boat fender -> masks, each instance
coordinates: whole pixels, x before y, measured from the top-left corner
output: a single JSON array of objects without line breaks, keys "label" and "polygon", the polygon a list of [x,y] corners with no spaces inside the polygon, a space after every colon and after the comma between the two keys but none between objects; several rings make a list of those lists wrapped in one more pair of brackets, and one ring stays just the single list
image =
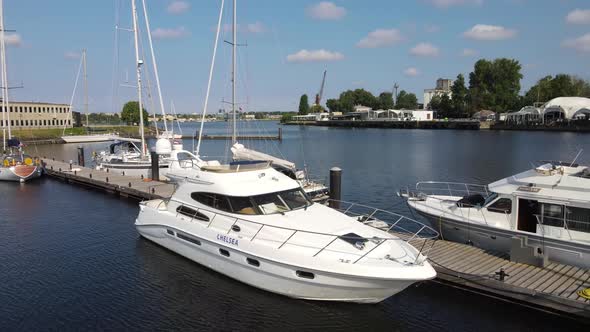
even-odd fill
[{"label": "boat fender", "polygon": [[10,164],[9,160],[5,159],[3,162],[4,167],[9,167],[10,165]]}]

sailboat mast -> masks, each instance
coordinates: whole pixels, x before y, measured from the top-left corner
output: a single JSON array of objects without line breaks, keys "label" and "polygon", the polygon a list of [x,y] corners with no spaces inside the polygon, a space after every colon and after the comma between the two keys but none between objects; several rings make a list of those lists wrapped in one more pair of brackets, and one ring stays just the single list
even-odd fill
[{"label": "sailboat mast", "polygon": [[141,157],[144,158],[145,156],[145,147],[144,124],[143,113],[142,96],[141,73],[141,66],[143,63],[139,56],[139,44],[138,29],[136,0],[131,0],[132,6],[133,26],[134,36],[135,58],[136,62],[137,84],[138,96],[139,116],[140,122],[139,127],[141,139]]},{"label": "sailboat mast", "polygon": [[237,5],[237,0],[233,0],[233,26],[232,33],[233,31],[232,50],[232,105],[233,121],[232,142],[233,144],[237,143],[236,114],[235,102],[236,88],[236,62],[237,32],[237,11],[236,13]]},{"label": "sailboat mast", "polygon": [[161,89],[157,64],[157,63],[154,51],[149,20],[147,12],[145,0],[142,0],[143,11],[145,20],[146,27],[146,31],[150,48],[151,55],[154,73],[159,100],[161,111],[164,121],[164,127],[165,131],[168,131],[167,123],[166,119],[166,115]]},{"label": "sailboat mast", "polygon": [[87,66],[86,49],[83,49],[82,53],[83,61],[83,69],[84,89],[84,103],[86,118],[86,125],[87,129],[89,127],[88,96],[87,75]]},{"label": "sailboat mast", "polygon": [[10,117],[8,97],[8,84],[7,75],[6,60],[5,37],[4,15],[3,12],[3,0],[0,0],[0,47],[1,65],[2,95],[3,118],[5,118],[4,131],[3,129],[4,137],[6,142],[6,136],[5,129],[8,129],[7,137],[8,139],[12,138],[11,131]]}]

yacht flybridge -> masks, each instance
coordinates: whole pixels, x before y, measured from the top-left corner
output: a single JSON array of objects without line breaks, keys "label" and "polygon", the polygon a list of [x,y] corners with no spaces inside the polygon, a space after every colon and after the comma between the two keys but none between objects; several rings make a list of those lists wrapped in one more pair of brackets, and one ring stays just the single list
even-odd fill
[{"label": "yacht flybridge", "polygon": [[401,196],[406,197],[410,207],[428,219],[434,228],[438,229],[444,239],[471,244],[486,249],[510,252],[514,245],[514,240],[523,241],[525,246],[531,248],[538,257],[554,261],[586,268],[590,267],[590,171],[588,167],[572,163],[554,162],[543,162],[543,164],[533,169],[497,181],[485,186],[443,182],[419,182],[414,188],[400,191]]},{"label": "yacht flybridge", "polygon": [[142,236],[207,267],[255,287],[294,298],[369,303],[379,302],[401,291],[413,283],[434,278],[436,273],[426,260],[425,253],[415,248],[410,242],[420,245],[421,250],[429,249],[433,243],[427,241],[439,235],[433,230],[417,222],[395,214],[375,209],[352,215],[358,206],[342,206],[349,215],[310,200],[297,182],[270,167],[269,162],[241,162],[222,165],[217,162],[199,161],[197,177],[180,183],[174,195],[168,200],[153,200],[141,203],[136,223],[137,230]]}]

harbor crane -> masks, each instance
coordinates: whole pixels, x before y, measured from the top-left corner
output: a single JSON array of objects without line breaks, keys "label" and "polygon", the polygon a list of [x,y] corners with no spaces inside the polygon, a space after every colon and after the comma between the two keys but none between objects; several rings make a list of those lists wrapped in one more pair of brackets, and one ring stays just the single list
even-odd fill
[{"label": "harbor crane", "polygon": [[314,105],[320,105],[320,104],[323,94],[325,83],[327,70],[324,70],[323,77],[320,89],[318,94],[316,94],[315,101]]}]

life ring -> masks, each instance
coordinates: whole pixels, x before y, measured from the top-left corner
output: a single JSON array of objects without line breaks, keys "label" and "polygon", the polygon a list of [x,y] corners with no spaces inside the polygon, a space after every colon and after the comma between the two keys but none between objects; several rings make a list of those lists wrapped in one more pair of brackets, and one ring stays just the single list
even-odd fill
[{"label": "life ring", "polygon": [[32,158],[28,157],[27,156],[24,160],[24,164],[29,166],[33,164],[33,162]]}]

